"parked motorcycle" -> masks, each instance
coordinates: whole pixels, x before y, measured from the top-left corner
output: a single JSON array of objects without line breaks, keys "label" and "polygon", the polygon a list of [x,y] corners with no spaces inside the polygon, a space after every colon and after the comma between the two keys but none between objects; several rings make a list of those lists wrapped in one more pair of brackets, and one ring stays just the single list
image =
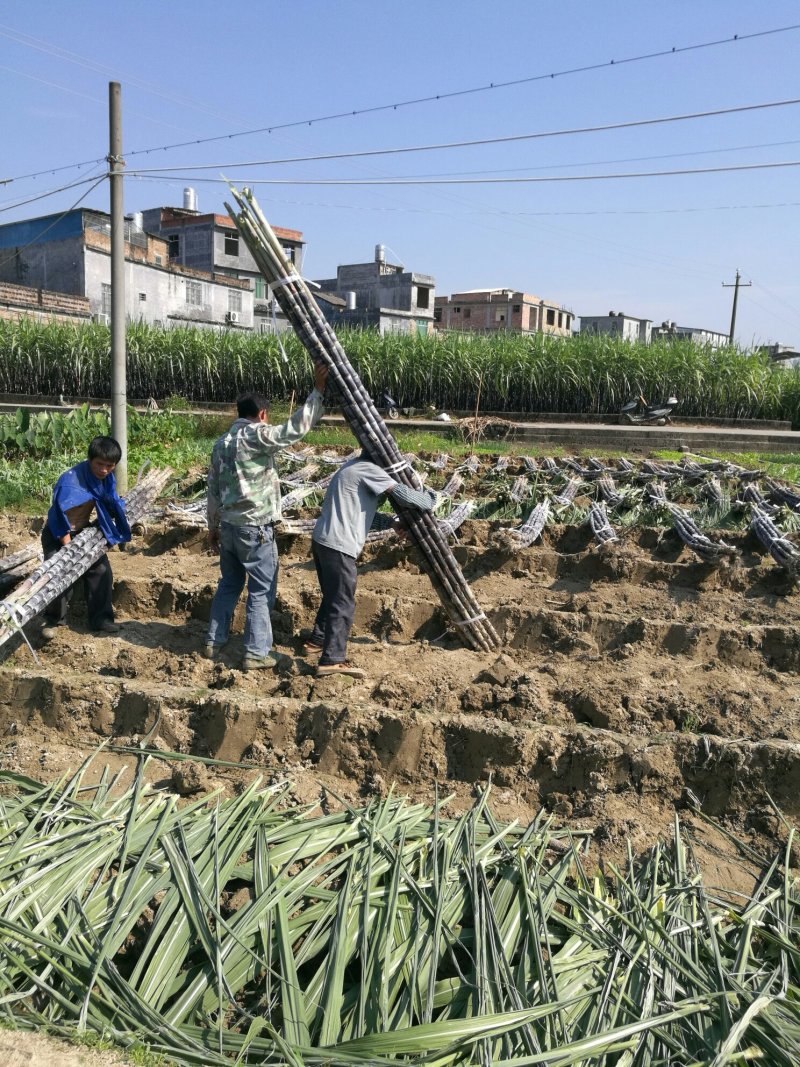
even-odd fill
[{"label": "parked motorcycle", "polygon": [[379,410],[388,418],[393,420],[398,418],[400,413],[400,407],[398,401],[390,394],[388,390],[384,390],[377,405]]},{"label": "parked motorcycle", "polygon": [[637,425],[665,425],[670,422],[672,414],[679,400],[672,394],[665,402],[659,405],[649,405],[643,396],[639,396],[625,403],[620,411],[619,422]]}]

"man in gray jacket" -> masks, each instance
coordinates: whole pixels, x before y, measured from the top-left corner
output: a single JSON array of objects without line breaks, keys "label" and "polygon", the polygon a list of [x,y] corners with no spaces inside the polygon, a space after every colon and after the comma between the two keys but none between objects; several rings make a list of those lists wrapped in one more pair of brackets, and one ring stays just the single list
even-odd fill
[{"label": "man in gray jacket", "polygon": [[[397,482],[364,453],[344,464],[334,476],[326,493],[320,514],[312,534],[312,551],[322,595],[322,599],[311,636],[304,644],[304,652],[309,655],[320,653],[317,676],[338,674],[364,678],[364,672],[346,660],[346,647],[354,616],[357,575],[356,564],[382,498],[386,494],[405,506],[430,512],[436,496],[432,491],[416,491]],[[389,525],[401,525],[398,520],[383,516],[376,517],[389,520]]]}]

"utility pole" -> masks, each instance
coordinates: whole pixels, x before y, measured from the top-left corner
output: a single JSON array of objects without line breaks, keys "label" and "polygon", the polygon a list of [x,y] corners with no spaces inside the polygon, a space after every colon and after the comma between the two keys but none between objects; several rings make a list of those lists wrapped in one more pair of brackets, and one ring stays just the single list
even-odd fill
[{"label": "utility pole", "polygon": [[108,160],[109,167],[111,239],[111,434],[120,444],[123,453],[115,471],[118,492],[123,496],[127,490],[127,422],[125,304],[125,246],[123,196],[123,175],[121,109],[121,88],[119,82],[109,82],[109,124],[110,142]]},{"label": "utility pole", "polygon": [[730,287],[734,288],[732,311],[729,338],[729,343],[732,347],[734,343],[735,328],[739,287],[750,287],[753,282],[743,283],[740,282],[740,273],[737,267],[734,283],[722,283],[722,287]]}]

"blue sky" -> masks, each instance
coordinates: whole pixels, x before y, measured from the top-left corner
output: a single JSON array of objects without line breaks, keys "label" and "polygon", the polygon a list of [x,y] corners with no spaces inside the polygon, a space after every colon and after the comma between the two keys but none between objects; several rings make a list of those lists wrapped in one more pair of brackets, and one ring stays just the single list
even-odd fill
[{"label": "blue sky", "polygon": [[[225,5],[205,1],[7,0],[0,12],[0,89],[3,99],[0,177],[0,220],[4,222],[65,210],[90,188],[87,184],[23,205],[18,202],[103,171],[99,164],[49,173],[49,169],[102,158],[108,149],[108,81],[122,83],[126,212],[181,203],[184,185],[196,187],[201,210],[223,211],[222,173],[235,180],[281,178],[288,183],[254,187],[270,222],[303,231],[308,243],[304,270],[309,278],[334,275],[337,264],[370,260],[379,241],[409,269],[434,275],[438,293],[485,287],[512,287],[563,303],[578,315],[617,312],[727,332],[735,269],[754,285],[740,293],[736,340],[800,344],[798,249],[800,245],[800,167],[597,181],[498,184],[303,185],[299,179],[546,177],[800,161],[800,105],[625,129],[411,153],[236,168],[235,163],[507,137],[760,104],[800,97],[800,29],[764,34],[800,22],[800,2],[759,4],[737,0],[612,1],[430,0],[425,5],[356,0]],[[726,40],[737,35],[764,35],[623,64],[626,58]],[[81,203],[108,210],[107,183],[101,182]],[[164,151],[161,146],[219,136],[222,140]],[[596,64],[600,69],[533,80],[540,76]],[[288,124],[288,128],[233,138],[242,131]],[[134,176],[135,170],[168,167],[168,174]]]}]

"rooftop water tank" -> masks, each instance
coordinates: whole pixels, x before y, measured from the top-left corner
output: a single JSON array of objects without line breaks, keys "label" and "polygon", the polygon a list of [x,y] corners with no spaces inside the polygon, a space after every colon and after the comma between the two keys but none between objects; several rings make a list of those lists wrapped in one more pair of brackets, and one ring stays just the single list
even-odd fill
[{"label": "rooftop water tank", "polygon": [[385,263],[385,246],[382,244],[376,244],[375,249],[375,262],[379,264]]},{"label": "rooftop water tank", "polygon": [[356,309],[356,291],[347,291],[345,294],[346,304],[346,308],[351,311]]},{"label": "rooftop water tank", "polygon": [[184,210],[196,212],[198,210],[197,205],[197,197],[196,190],[191,187],[185,187],[183,191],[183,204]]},{"label": "rooftop water tank", "polygon": [[143,230],[143,212],[134,212],[131,216],[131,229],[138,232]]}]

